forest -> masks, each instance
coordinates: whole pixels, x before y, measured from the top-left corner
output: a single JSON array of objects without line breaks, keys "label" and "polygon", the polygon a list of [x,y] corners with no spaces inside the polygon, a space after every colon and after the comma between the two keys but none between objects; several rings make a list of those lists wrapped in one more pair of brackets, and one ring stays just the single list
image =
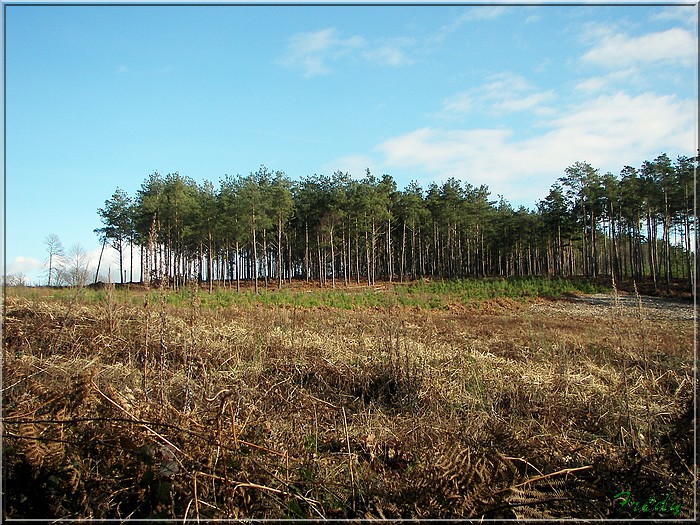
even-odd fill
[{"label": "forest", "polygon": [[567,168],[534,210],[513,206],[501,195],[493,199],[487,186],[477,186],[451,178],[441,184],[431,183],[425,191],[415,180],[400,191],[391,175],[374,176],[368,168],[360,181],[339,170],[330,176],[314,174],[297,181],[264,166],[249,175],[224,176],[217,187],[207,180],[200,184],[178,173],[148,175],[133,198],[119,187],[98,211],[103,225],[95,230],[104,246],[109,243],[119,254],[120,282],[133,281],[135,263],[145,283],[165,282],[176,289],[195,279],[212,289],[215,282],[240,289],[242,279],[269,287],[297,278],[329,286],[435,278],[454,279],[472,277],[546,276],[650,280],[656,291],[668,287],[673,279],[685,280],[691,289],[697,232],[694,209],[696,157],[680,156],[673,162],[665,152],[652,161],[643,161],[640,167],[625,166],[618,174],[602,173],[587,162],[577,162]]}]

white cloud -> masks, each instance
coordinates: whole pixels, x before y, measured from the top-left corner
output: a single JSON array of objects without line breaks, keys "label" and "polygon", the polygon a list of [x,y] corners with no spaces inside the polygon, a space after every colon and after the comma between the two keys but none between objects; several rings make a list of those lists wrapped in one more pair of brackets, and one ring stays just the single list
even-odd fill
[{"label": "white cloud", "polygon": [[672,96],[661,96],[650,92],[633,97],[622,91],[612,95],[605,95],[578,105],[569,112],[548,122],[553,130],[524,144],[527,148],[536,150],[567,162],[585,159],[612,170],[618,170],[625,164],[641,162],[645,157],[657,155],[662,150],[670,150],[682,154],[691,154],[694,150],[694,121],[693,101],[679,100]]},{"label": "white cloud", "polygon": [[507,8],[503,6],[491,5],[493,6],[475,6],[468,8],[462,18],[466,21],[492,20],[498,18],[506,12]]},{"label": "white cloud", "polygon": [[41,270],[43,266],[43,262],[31,257],[17,256],[13,261],[9,263],[6,269],[6,274],[8,275],[21,273],[26,274],[34,273]]},{"label": "white cloud", "polygon": [[406,65],[414,62],[406,56],[402,49],[396,46],[385,45],[372,50],[366,51],[364,54],[365,58],[380,64],[395,66]]},{"label": "white cloud", "polygon": [[458,117],[474,111],[484,111],[494,113],[509,113],[530,110],[535,110],[541,113],[546,113],[550,111],[544,104],[554,99],[554,92],[550,90],[546,91],[538,91],[521,76],[508,72],[502,72],[488,78],[486,83],[473,89],[459,93],[445,99],[440,116],[445,117]]},{"label": "white cloud", "polygon": [[447,28],[448,31],[457,29],[463,25],[470,22],[490,20],[494,20],[504,14],[507,10],[507,8],[503,6],[491,5],[484,5],[482,6],[471,6],[466,8],[463,13],[452,22]]},{"label": "white cloud", "polygon": [[521,92],[532,88],[531,86],[525,78],[519,75],[509,72],[500,72],[489,77],[489,82],[482,85],[479,89],[485,93],[489,97],[496,97],[503,96],[503,93]]},{"label": "white cloud", "polygon": [[669,63],[685,65],[692,65],[696,59],[697,44],[692,34],[684,29],[674,28],[661,32],[651,33],[637,37],[633,37],[623,34],[607,34],[601,38],[600,42],[582,56],[584,61],[601,65],[612,68],[628,66],[635,63]]},{"label": "white cloud", "polygon": [[465,25],[474,22],[482,22],[497,19],[507,11],[507,7],[494,5],[484,5],[482,6],[475,6],[467,7],[460,16],[458,16],[448,24],[444,25],[434,37],[434,40],[440,42],[448,35],[455,32]]},{"label": "white cloud", "polygon": [[508,200],[534,203],[546,195],[547,190],[566,167],[579,160],[589,162],[604,171],[618,172],[624,165],[639,163],[664,151],[672,155],[694,153],[694,106],[692,101],[648,93],[633,97],[621,92],[613,95],[601,96],[570,108],[560,116],[536,123],[547,130],[541,134],[527,139],[520,138],[510,129],[464,129],[452,130],[424,128],[385,141],[376,148],[384,157],[383,162],[388,168],[412,170],[438,180],[453,176],[476,185],[487,184],[494,195],[503,194]]},{"label": "white cloud", "polygon": [[620,69],[615,70],[605,75],[588,78],[577,83],[575,87],[576,90],[591,93],[600,92],[605,90],[609,91],[615,86],[620,86],[624,81],[628,83],[633,80],[639,80],[640,70],[632,66],[632,68]]},{"label": "white cloud", "polygon": [[353,36],[346,38],[341,38],[335,28],[328,28],[314,32],[294,34],[289,40],[287,51],[282,60],[285,65],[302,69],[306,77],[329,73],[330,69],[328,62],[338,59],[356,49],[364,47],[367,43],[361,36]]},{"label": "white cloud", "polygon": [[486,159],[482,152],[495,152],[503,148],[512,131],[506,129],[448,130],[429,128],[423,128],[386,141],[376,148],[385,155],[384,163],[389,166],[402,167],[417,167],[435,175],[448,176],[461,176],[494,160]]},{"label": "white cloud", "polygon": [[334,28],[328,28],[314,32],[294,34],[288,41],[287,49],[281,60],[282,64],[288,67],[301,69],[307,78],[332,72],[331,63],[336,62],[342,58],[350,57],[383,65],[398,66],[413,64],[413,60],[406,55],[404,48],[412,43],[412,39],[404,38],[368,42],[364,37],[357,35],[344,37]]},{"label": "white cloud", "polygon": [[467,92],[462,92],[447,98],[443,103],[443,108],[442,112],[446,115],[465,114],[471,111],[474,105],[474,96]]},{"label": "white cloud", "polygon": [[508,97],[494,102],[493,106],[494,110],[502,112],[512,112],[523,111],[535,108],[541,107],[544,103],[553,99],[554,95],[553,91],[547,91],[545,92],[533,93],[527,96],[513,97]]},{"label": "white cloud", "polygon": [[651,16],[649,20],[656,21],[668,21],[678,23],[684,23],[691,27],[695,27],[697,24],[697,6],[670,6]]}]

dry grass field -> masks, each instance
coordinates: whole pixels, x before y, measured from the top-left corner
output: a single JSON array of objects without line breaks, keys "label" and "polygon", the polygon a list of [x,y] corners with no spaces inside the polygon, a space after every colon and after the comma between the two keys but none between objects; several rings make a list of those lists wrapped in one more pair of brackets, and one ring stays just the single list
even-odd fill
[{"label": "dry grass field", "polygon": [[694,517],[693,305],[627,295],[511,298],[495,297],[472,302],[449,298],[430,308],[399,301],[338,307],[289,304],[213,304],[207,293],[193,291],[172,305],[167,292],[121,291],[108,287],[99,294],[7,293],[3,337],[2,413],[4,518],[302,518],[409,519],[442,518],[690,518]]}]

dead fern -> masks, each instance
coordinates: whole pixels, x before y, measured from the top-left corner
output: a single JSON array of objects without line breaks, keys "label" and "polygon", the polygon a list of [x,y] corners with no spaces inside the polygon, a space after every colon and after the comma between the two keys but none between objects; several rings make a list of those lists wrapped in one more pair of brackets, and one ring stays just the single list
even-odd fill
[{"label": "dead fern", "polygon": [[[597,506],[593,504],[597,498],[597,492],[583,483],[573,478],[550,479],[540,479],[526,485],[510,488],[505,500],[509,508],[517,519],[551,519],[564,518],[570,516],[572,506],[584,506],[591,518],[596,511]],[[603,518],[600,514],[597,518]]]},{"label": "dead fern", "polygon": [[516,478],[518,472],[512,462],[498,453],[486,454],[482,450],[477,454],[469,448],[459,444],[451,444],[436,454],[436,458],[428,459],[433,465],[427,469],[427,475],[416,483],[415,492],[418,497],[416,509],[420,518],[467,517],[478,516],[493,503],[494,496],[502,486]]}]

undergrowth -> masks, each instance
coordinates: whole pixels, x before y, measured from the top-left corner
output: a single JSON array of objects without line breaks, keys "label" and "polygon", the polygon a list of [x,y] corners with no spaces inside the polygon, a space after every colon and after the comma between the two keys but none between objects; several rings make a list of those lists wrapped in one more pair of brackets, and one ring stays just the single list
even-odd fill
[{"label": "undergrowth", "polygon": [[[265,291],[258,295],[220,291],[209,296],[193,287],[176,293],[166,291],[88,290],[80,297],[8,296],[3,337],[3,419],[4,517],[65,519],[350,518],[380,519],[471,518],[576,518],[583,519],[692,517],[694,456],[693,439],[692,322],[653,320],[642,306],[630,310],[611,302],[597,318],[573,306],[567,311],[485,298],[480,309],[446,310],[457,296],[478,296],[474,282],[397,286],[389,299],[374,290]],[[671,510],[648,512],[622,505],[617,495],[626,490],[638,498],[669,496],[680,504],[677,517]],[[524,280],[483,284],[483,298],[494,291],[545,296],[558,286]]]},{"label": "undergrowth", "polygon": [[[497,298],[508,298],[518,300],[528,300],[534,298],[555,298],[564,295],[588,294],[611,291],[611,286],[582,279],[554,279],[539,277],[524,277],[520,278],[490,278],[435,281],[423,280],[405,284],[395,283],[384,283],[375,287],[357,286],[319,289],[311,287],[300,290],[296,284],[290,287],[262,289],[257,293],[247,288],[240,291],[219,285],[212,294],[203,293],[195,287],[184,287],[177,291],[150,290],[150,302],[157,301],[160,293],[165,293],[167,304],[174,306],[187,306],[195,293],[199,296],[203,307],[214,308],[261,306],[310,308],[325,307],[346,310],[361,308],[389,308],[396,305],[427,310],[448,310],[451,305],[464,306],[479,306],[482,302]],[[108,287],[101,289],[39,288],[23,287],[13,289],[12,294],[33,300],[48,299],[64,301],[72,301],[76,299],[89,304],[98,304],[105,301]],[[116,302],[137,306],[143,302],[143,298],[128,288],[115,287],[112,292]]]}]

